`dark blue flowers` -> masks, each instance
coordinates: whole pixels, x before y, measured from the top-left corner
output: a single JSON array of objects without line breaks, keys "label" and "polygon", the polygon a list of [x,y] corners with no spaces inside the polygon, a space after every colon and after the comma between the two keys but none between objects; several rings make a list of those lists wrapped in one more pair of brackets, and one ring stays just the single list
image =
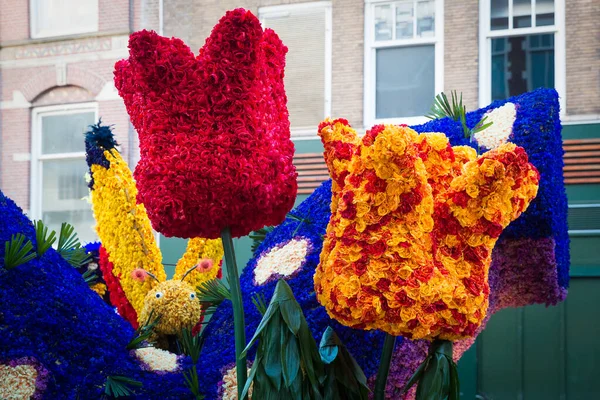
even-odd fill
[{"label": "dark blue flowers", "polygon": [[[121,375],[140,381],[145,386],[135,390],[138,399],[183,399],[190,395],[181,373],[159,374],[143,371],[139,363],[125,347],[134,334],[131,325],[124,320],[94,292],[90,290],[76,269],[71,266],[53,249],[49,249],[42,257],[7,271],[0,265],[0,362],[4,363],[25,357],[33,357],[47,370],[49,375],[44,395],[44,399],[98,399],[102,396],[104,384],[108,375]],[[4,243],[13,233],[22,233],[34,242],[35,236],[32,225],[15,203],[0,193],[0,260],[4,254]],[[190,363],[189,358],[184,360],[185,365]]]}]

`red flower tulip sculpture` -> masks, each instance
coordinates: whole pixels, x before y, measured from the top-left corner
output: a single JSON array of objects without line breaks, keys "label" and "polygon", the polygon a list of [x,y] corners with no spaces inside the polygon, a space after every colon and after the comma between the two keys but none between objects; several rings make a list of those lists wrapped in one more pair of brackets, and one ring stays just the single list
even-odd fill
[{"label": "red flower tulip sculpture", "polygon": [[289,120],[283,83],[286,47],[272,30],[263,30],[258,20],[250,11],[237,9],[225,13],[196,57],[180,39],[162,37],[153,32],[141,31],[130,36],[130,58],[116,63],[115,83],[140,138],[141,158],[134,174],[138,188],[138,201],[144,204],[154,228],[166,236],[222,238],[234,315],[238,387],[244,387],[247,370],[245,358],[240,354],[246,345],[244,315],[240,284],[231,237],[243,236],[266,225],[276,225],[282,222],[294,203],[297,191],[296,172],[292,163],[294,147],[290,139]]},{"label": "red flower tulip sculpture", "polygon": [[144,204],[154,228],[166,236],[218,238],[224,228],[229,227],[234,237],[243,236],[266,225],[280,224],[294,203],[297,190],[296,173],[292,162],[294,147],[290,139],[288,111],[283,83],[286,48],[271,29],[263,30],[257,18],[249,11],[238,9],[228,12],[218,23],[196,57],[180,39],[163,37],[145,30],[132,34],[129,41],[130,56],[115,65],[115,83],[139,136],[141,157],[134,174],[139,192],[138,201]]}]

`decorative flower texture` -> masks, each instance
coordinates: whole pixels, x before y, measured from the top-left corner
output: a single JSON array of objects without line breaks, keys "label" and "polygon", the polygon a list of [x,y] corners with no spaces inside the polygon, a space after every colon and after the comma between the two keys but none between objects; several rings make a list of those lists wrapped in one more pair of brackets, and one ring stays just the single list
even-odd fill
[{"label": "decorative flower texture", "polygon": [[506,104],[492,110],[485,114],[487,118],[485,122],[493,122],[490,126],[485,129],[474,134],[474,138],[479,145],[486,149],[493,149],[498,147],[502,144],[507,142],[513,132],[513,125],[516,119],[516,107],[514,103],[507,102]]},{"label": "decorative flower texture", "polygon": [[[220,239],[211,239],[195,238],[189,240],[187,246],[186,251],[180,260],[177,262],[175,274],[173,279],[180,280],[188,270],[196,265],[200,266],[186,277],[186,281],[194,288],[206,281],[222,277],[222,271],[221,266],[224,250]],[[200,265],[204,260],[211,261],[210,267],[206,268]]]},{"label": "decorative flower texture", "polygon": [[178,356],[175,354],[167,351],[152,347],[145,347],[134,350],[135,355],[146,368],[149,371],[159,371],[174,372],[179,370],[178,360]]},{"label": "decorative flower texture", "polygon": [[139,321],[147,321],[152,311],[161,318],[155,328],[156,332],[166,335],[176,335],[180,333],[183,328],[193,328],[199,320],[201,315],[201,306],[196,297],[195,289],[186,282],[177,280],[169,280],[160,283],[153,289],[148,294],[141,312]]},{"label": "decorative flower texture", "polygon": [[267,253],[263,255],[258,260],[254,272],[254,279],[258,285],[264,284],[267,280],[279,277],[289,277],[300,269],[305,262],[307,253],[308,253],[310,244],[307,239],[292,239],[290,241],[272,249]]},{"label": "decorative flower texture", "polygon": [[139,190],[139,201],[145,205],[154,228],[166,236],[218,238],[225,227],[230,227],[233,237],[239,237],[267,225],[279,225],[294,204],[297,188],[295,168],[292,163],[294,148],[290,139],[288,114],[283,83],[286,48],[272,29],[263,31],[257,18],[249,11],[238,9],[227,12],[215,27],[197,58],[180,39],[162,37],[153,32],[141,31],[130,35],[130,57],[117,63],[115,67],[115,84],[124,101],[133,124],[140,136],[141,159],[134,171]]},{"label": "decorative flower texture", "polygon": [[[238,400],[237,372],[235,366],[233,366],[226,370],[224,374],[222,382],[220,382],[219,387],[219,398],[222,400]],[[252,383],[248,391],[248,399],[252,400],[253,385]],[[248,375],[250,372],[250,368],[248,368]]]},{"label": "decorative flower texture", "polygon": [[4,400],[15,400],[30,399],[37,400],[42,399],[43,394],[48,378],[48,371],[34,359],[27,357],[16,359],[4,364],[0,364],[0,398]]},{"label": "decorative flower texture", "polygon": [[319,132],[325,147],[325,157],[332,179],[332,213],[315,277],[317,298],[333,318],[348,326],[364,329],[379,329],[396,336],[401,335],[415,339],[438,339],[455,340],[473,335],[486,315],[489,291],[487,278],[493,246],[505,227],[525,210],[537,193],[539,173],[529,162],[525,151],[509,142],[476,158],[473,149],[451,147],[446,136],[440,133],[426,133],[419,135],[407,126],[375,126],[360,141],[346,120],[327,120],[320,125]]},{"label": "decorative flower texture", "polygon": [[[0,363],[14,367],[18,365],[35,365],[37,372],[36,389],[33,400],[42,399],[101,399],[104,394],[104,385],[108,376],[124,376],[141,382],[143,386],[135,389],[135,395],[131,399],[181,400],[190,396],[182,373],[159,373],[146,371],[132,352],[125,348],[135,334],[131,325],[122,318],[95,293],[91,291],[78,270],[70,265],[52,248],[48,249],[41,258],[36,258],[11,270],[6,270],[3,264],[4,242],[17,233],[23,234],[35,244],[35,232],[32,224],[17,206],[0,192],[0,288],[0,300],[2,316],[0,343]],[[183,370],[191,368],[190,357],[181,357],[180,366]],[[0,376],[0,387],[4,377]]]},{"label": "decorative flower texture", "polygon": [[[136,327],[147,321],[151,305],[162,319],[157,328],[158,337],[179,332],[182,326],[194,327],[201,318],[201,308],[197,299],[189,297],[196,285],[219,276],[223,249],[220,239],[210,240],[199,238],[189,239],[187,251],[177,265],[173,281],[167,281],[160,251],[156,243],[144,205],[136,203],[137,189],[130,170],[116,148],[116,144],[109,127],[97,125],[87,134],[86,141],[87,158],[91,173],[91,195],[94,214],[97,222],[96,229],[102,242],[100,250],[100,267],[109,290],[112,304],[116,306],[119,313]],[[210,259],[216,267],[206,270],[192,269],[201,259]],[[158,300],[154,297],[157,291],[165,295]],[[173,307],[184,306],[184,309],[175,311]]]}]

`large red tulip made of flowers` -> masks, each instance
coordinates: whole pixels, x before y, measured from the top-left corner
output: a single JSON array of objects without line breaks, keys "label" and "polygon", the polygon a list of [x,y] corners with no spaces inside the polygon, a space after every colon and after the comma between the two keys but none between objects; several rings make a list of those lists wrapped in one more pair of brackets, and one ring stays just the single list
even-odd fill
[{"label": "large red tulip made of flowers", "polygon": [[139,135],[141,157],[134,174],[138,189],[138,201],[144,204],[154,228],[166,236],[217,238],[224,227],[230,227],[232,236],[239,237],[264,226],[280,224],[294,203],[297,190],[296,173],[292,162],[294,147],[290,139],[289,120],[283,83],[286,47],[271,29],[263,31],[257,18],[249,11],[238,9],[227,12],[215,27],[196,57],[180,39],[163,37],[145,30],[132,34],[129,41],[130,57],[116,63],[115,70],[115,84],[126,105],[131,120]]}]

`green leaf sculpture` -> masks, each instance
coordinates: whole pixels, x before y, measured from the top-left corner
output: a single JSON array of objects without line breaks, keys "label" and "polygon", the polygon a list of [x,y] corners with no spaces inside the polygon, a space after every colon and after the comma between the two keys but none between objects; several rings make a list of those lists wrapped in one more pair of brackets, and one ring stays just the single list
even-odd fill
[{"label": "green leaf sculpture", "polygon": [[315,341],[309,329],[300,306],[295,299],[291,289],[284,280],[279,280],[269,305],[253,337],[242,353],[243,356],[258,340],[259,343],[255,359],[241,397],[245,397],[253,383],[253,398],[260,399],[281,399],[302,400],[309,399],[318,400],[323,399],[321,392],[321,386],[325,380],[324,367]]},{"label": "green leaf sculpture", "polygon": [[449,400],[460,400],[460,391],[458,373],[457,367],[452,358],[453,350],[453,345],[451,341],[443,340],[435,340],[432,344],[428,355],[424,362],[418,368],[405,386],[404,392],[407,392],[414,384],[418,382],[415,400],[428,400],[432,399]]},{"label": "green leaf sculpture", "polygon": [[323,385],[324,391],[323,395],[325,399],[332,400],[368,400],[370,390],[369,390],[366,377],[358,364],[343,344],[332,328],[328,327],[321,339],[319,351],[321,358],[325,365],[325,371],[326,379]]}]

